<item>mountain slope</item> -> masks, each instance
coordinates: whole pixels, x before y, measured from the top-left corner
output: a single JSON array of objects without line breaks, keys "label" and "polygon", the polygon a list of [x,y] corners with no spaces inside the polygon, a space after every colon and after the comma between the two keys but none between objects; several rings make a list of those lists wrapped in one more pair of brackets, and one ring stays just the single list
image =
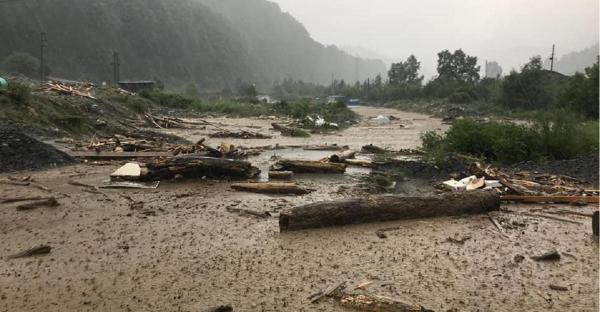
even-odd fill
[{"label": "mountain slope", "polygon": [[[281,12],[278,6],[264,0],[67,0],[53,0],[43,1],[24,0],[1,3],[0,17],[4,25],[0,29],[0,59],[14,52],[27,52],[38,57],[41,30],[46,32],[48,40],[47,57],[53,76],[82,80],[112,81],[112,52],[119,51],[122,79],[158,79],[170,85],[182,85],[192,82],[204,88],[231,86],[239,79],[263,85],[288,77],[321,83],[330,82],[332,74],[338,79],[355,80],[355,59],[335,48],[325,47],[311,39],[305,28],[292,17]],[[385,71],[381,62],[359,60],[359,69],[364,66],[364,77],[372,71]]]}]

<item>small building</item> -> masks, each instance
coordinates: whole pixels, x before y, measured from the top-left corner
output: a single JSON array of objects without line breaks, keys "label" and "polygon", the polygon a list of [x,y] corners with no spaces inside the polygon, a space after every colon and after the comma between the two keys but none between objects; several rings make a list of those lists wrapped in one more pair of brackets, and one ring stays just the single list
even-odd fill
[{"label": "small building", "polygon": [[119,87],[130,92],[137,93],[141,91],[146,90],[152,89],[156,86],[156,82],[154,81],[119,81]]},{"label": "small building", "polygon": [[338,95],[334,95],[332,96],[328,96],[327,98],[327,102],[325,103],[329,104],[342,103],[346,103],[346,97],[344,96]]}]

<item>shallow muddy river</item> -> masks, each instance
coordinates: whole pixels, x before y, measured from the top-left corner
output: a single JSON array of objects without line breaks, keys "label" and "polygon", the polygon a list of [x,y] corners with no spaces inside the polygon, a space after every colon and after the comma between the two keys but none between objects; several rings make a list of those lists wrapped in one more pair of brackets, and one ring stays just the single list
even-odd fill
[{"label": "shallow muddy river", "polygon": [[[317,290],[342,280],[355,282],[374,281],[368,291],[414,303],[436,311],[598,311],[598,244],[585,217],[574,217],[578,224],[498,212],[494,216],[514,225],[507,230],[508,238],[498,232],[487,215],[390,222],[279,234],[277,216],[281,209],[322,200],[340,199],[355,195],[347,192],[369,170],[353,169],[344,175],[298,175],[294,180],[316,192],[302,197],[272,196],[235,192],[230,189],[231,182],[213,181],[164,181],[157,190],[105,190],[105,195],[88,192],[67,183],[72,180],[99,185],[117,166],[77,166],[18,175],[30,175],[40,183],[61,194],[59,207],[17,212],[13,205],[0,204],[0,311],[202,311],[210,307],[229,304],[237,311],[346,311],[331,298],[312,305],[306,298]],[[445,130],[440,120],[421,115],[386,109],[358,107],[356,111],[365,118],[359,125],[334,135],[316,135],[306,139],[286,138],[268,130],[274,120],[251,118],[242,119],[214,118],[208,120],[231,130],[247,129],[274,135],[270,140],[225,140],[230,143],[244,146],[330,144],[347,145],[355,149],[370,143],[395,149],[418,147],[420,134],[429,130]],[[319,159],[332,153],[297,150],[274,150],[250,159],[263,170],[269,167],[272,156]],[[47,256],[10,260],[5,257],[40,244],[53,246],[52,252]],[[0,197],[47,195],[44,191],[29,187],[1,185]],[[557,248],[563,257],[558,262],[535,262],[528,257]],[[261,219],[228,212],[227,207],[272,212],[273,218]],[[194,141],[204,137],[215,129],[174,131]],[[399,119],[383,126],[372,124],[368,117],[391,114]],[[398,227],[382,240],[375,235],[376,229]],[[143,210],[131,210],[129,201],[121,194],[143,203]],[[510,205],[510,210],[532,210],[541,206]],[[448,242],[448,237],[463,238],[471,236],[463,245]],[[567,291],[552,290],[550,284],[566,287]],[[208,144],[218,145],[222,139],[209,139]],[[590,212],[595,207],[583,207],[579,211]]]}]

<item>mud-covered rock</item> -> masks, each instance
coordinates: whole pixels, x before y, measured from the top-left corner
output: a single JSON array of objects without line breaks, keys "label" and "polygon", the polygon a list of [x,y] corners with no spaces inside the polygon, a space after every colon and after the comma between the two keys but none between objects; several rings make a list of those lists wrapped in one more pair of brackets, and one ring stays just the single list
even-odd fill
[{"label": "mud-covered rock", "polygon": [[14,128],[6,126],[0,126],[0,172],[7,172],[27,170],[36,170],[68,165],[77,162],[68,155],[47,144],[41,142],[20,132]]}]

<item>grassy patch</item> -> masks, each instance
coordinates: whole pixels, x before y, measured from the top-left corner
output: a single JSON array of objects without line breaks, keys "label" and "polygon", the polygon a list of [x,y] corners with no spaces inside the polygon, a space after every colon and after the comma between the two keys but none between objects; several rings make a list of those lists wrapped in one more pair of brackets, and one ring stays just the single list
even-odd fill
[{"label": "grassy patch", "polygon": [[504,163],[511,163],[529,160],[550,159],[566,159],[598,153],[598,122],[585,122],[569,111],[560,110],[544,114],[541,118],[535,120],[529,125],[519,125],[507,122],[494,122],[482,123],[468,119],[455,121],[451,128],[443,136],[431,131],[422,135],[423,145],[427,158],[435,162],[441,162],[448,155],[453,153],[466,154]]}]

